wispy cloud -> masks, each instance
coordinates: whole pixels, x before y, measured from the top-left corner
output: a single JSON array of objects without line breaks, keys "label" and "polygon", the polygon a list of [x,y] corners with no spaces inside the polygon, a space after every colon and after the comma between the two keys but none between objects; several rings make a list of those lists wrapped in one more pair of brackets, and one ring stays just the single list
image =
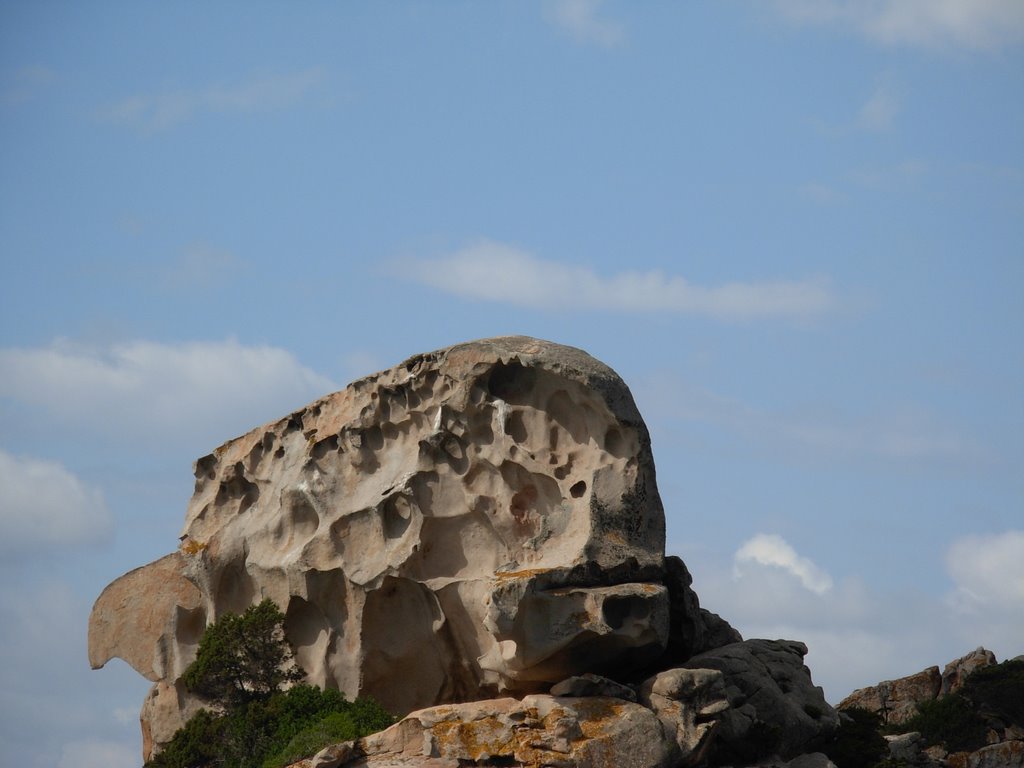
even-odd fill
[{"label": "wispy cloud", "polygon": [[734,574],[737,579],[741,577],[745,567],[751,564],[779,568],[795,576],[805,588],[816,594],[823,594],[832,589],[833,583],[831,577],[808,558],[800,556],[793,547],[780,536],[775,534],[757,534],[742,545],[734,555]]},{"label": "wispy cloud", "polygon": [[639,399],[647,401],[646,411],[661,413],[663,417],[708,424],[720,429],[728,439],[739,437],[743,446],[772,455],[816,462],[831,460],[846,462],[857,459],[911,464],[934,463],[960,466],[989,461],[990,453],[976,441],[943,424],[932,415],[918,408],[892,407],[881,412],[846,416],[833,412],[807,411],[773,412],[703,388],[676,376],[661,376],[638,382],[634,389]]},{"label": "wispy cloud", "polygon": [[602,17],[600,13],[603,0],[549,0],[545,8],[545,16],[549,21],[565,31],[580,42],[595,44],[605,47],[613,47],[625,41],[625,28],[621,23]]},{"label": "wispy cloud", "polygon": [[545,309],[559,308],[629,312],[657,312],[684,313],[736,320],[759,318],[809,318],[836,309],[839,303],[826,279],[811,279],[796,281],[733,282],[715,286],[694,285],[682,277],[657,271],[632,271],[603,276],[586,267],[544,260],[516,247],[492,241],[483,240],[447,256],[403,265],[402,275],[421,283],[461,297]]},{"label": "wispy cloud", "polygon": [[45,67],[37,66],[31,66],[0,74],[0,104],[11,105],[19,104],[30,100],[57,80],[57,76],[55,72]]},{"label": "wispy cloud", "polygon": [[833,203],[841,199],[841,195],[833,186],[817,182],[807,182],[799,187],[799,193],[804,197],[816,203],[823,204],[828,204]]},{"label": "wispy cloud", "polygon": [[219,342],[164,343],[144,340],[96,348],[59,339],[49,346],[30,348],[0,348],[0,395],[32,407],[37,417],[57,420],[63,429],[82,427],[122,440],[164,442],[187,439],[201,449],[218,443],[336,389],[333,382],[300,364],[289,351],[268,345],[248,346],[231,339]]},{"label": "wispy cloud", "polygon": [[0,526],[5,534],[0,539],[0,552],[9,557],[43,548],[50,549],[92,544],[106,540],[111,534],[113,521],[99,490],[88,487],[63,466],[55,462],[16,456],[0,450]]},{"label": "wispy cloud", "polygon": [[857,126],[863,130],[877,132],[889,129],[900,109],[900,98],[891,85],[883,84],[878,86],[867,101],[862,106],[858,116]]},{"label": "wispy cloud", "polygon": [[225,278],[231,273],[241,271],[245,266],[245,262],[232,251],[214,246],[205,242],[197,242],[188,245],[164,271],[164,276],[168,284],[176,288],[189,289],[202,289],[211,287],[219,280]]},{"label": "wispy cloud", "polygon": [[324,71],[319,68],[311,68],[299,72],[269,75],[230,84],[221,83],[202,88],[165,90],[154,94],[136,95],[101,109],[98,117],[109,122],[135,125],[151,131],[164,130],[203,113],[253,113],[279,109],[296,104],[324,80]]},{"label": "wispy cloud", "polygon": [[773,6],[786,17],[798,23],[847,25],[869,38],[884,44],[992,49],[1024,42],[1024,4],[1017,0],[774,0]]}]

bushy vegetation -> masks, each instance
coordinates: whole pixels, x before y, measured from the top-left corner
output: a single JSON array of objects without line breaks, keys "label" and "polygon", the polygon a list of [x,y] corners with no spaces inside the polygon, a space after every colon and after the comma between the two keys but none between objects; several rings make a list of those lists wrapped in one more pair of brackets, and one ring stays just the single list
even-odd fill
[{"label": "bushy vegetation", "polygon": [[987,729],[993,725],[1024,727],[1024,661],[1010,661],[976,670],[958,692],[918,704],[916,716],[898,725],[883,726],[878,714],[862,709],[852,708],[844,711],[840,728],[828,741],[814,746],[824,753],[840,768],[905,768],[905,761],[889,759],[887,745],[882,734],[896,734],[916,731],[922,734],[925,746],[941,745],[948,751],[973,751],[985,745]]},{"label": "bushy vegetation", "polygon": [[973,703],[982,715],[1000,720],[1005,725],[1016,725],[1024,728],[1024,660],[1012,660],[978,670],[967,679],[961,691],[962,695]]},{"label": "bushy vegetation", "polygon": [[985,745],[987,731],[992,724],[1003,727],[1015,724],[1024,727],[1024,661],[1008,661],[977,670],[968,677],[958,692],[935,700],[919,704],[917,715],[889,732],[920,731],[927,745],[940,744],[949,751],[973,751]]},{"label": "bushy vegetation", "polygon": [[311,755],[329,744],[352,739],[383,729],[394,722],[394,718],[372,699],[349,701],[339,692],[301,684],[282,691],[281,686],[299,681],[305,675],[295,662],[283,631],[284,617],[272,602],[267,600],[239,615],[226,615],[206,629],[193,663],[182,676],[187,687],[210,702],[213,709],[200,711],[177,733],[163,751],[145,764],[150,768],[277,768]]},{"label": "bushy vegetation", "polygon": [[269,697],[284,684],[301,680],[305,674],[295,663],[283,630],[284,617],[274,603],[268,599],[255,606],[251,606],[241,615],[227,614],[208,627],[201,638],[196,658],[185,672],[183,679],[188,689],[225,708],[234,708]]},{"label": "bushy vegetation", "polygon": [[880,732],[881,718],[876,713],[860,708],[849,708],[842,713],[839,729],[826,742],[816,745],[816,749],[824,753],[839,768],[872,768],[889,753],[887,743]]},{"label": "bushy vegetation", "polygon": [[940,744],[949,751],[973,751],[985,745],[986,726],[984,720],[980,717],[971,701],[957,693],[931,701],[922,702],[917,705],[918,713],[900,725],[887,727],[886,731],[892,733],[920,732],[927,746]]}]

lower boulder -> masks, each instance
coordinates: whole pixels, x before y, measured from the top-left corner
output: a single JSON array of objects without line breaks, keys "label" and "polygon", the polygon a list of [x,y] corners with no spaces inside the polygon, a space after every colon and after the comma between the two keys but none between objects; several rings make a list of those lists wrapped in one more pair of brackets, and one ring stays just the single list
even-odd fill
[{"label": "lower boulder", "polygon": [[825,700],[823,690],[812,683],[810,670],[802,663],[808,649],[802,642],[754,639],[732,644],[699,654],[683,665],[693,670],[712,669],[722,672],[725,695],[730,706],[721,714],[714,756],[717,763],[752,761],[771,756],[787,759],[800,755],[810,743],[826,738],[834,732],[839,722],[837,713]]},{"label": "lower boulder", "polygon": [[432,766],[448,768],[470,765],[481,767],[517,765],[574,768],[600,768],[616,766],[623,768],[666,768],[677,765],[673,742],[665,739],[660,719],[646,707],[616,698],[604,697],[577,698],[531,695],[522,699],[504,698],[433,707],[413,712],[391,728],[358,741],[356,747],[363,756],[337,764],[349,768],[388,768],[392,766]]}]

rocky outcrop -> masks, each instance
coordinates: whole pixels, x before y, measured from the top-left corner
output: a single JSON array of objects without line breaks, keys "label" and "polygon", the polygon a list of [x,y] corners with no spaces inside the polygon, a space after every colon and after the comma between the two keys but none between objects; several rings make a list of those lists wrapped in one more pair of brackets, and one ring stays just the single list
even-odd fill
[{"label": "rocky outcrop", "polygon": [[753,760],[774,754],[784,758],[796,757],[808,743],[826,738],[838,727],[838,715],[825,700],[822,689],[813,685],[810,672],[802,661],[808,650],[803,643],[787,641],[749,640],[728,645],[696,655],[685,664],[686,668],[719,670],[723,676],[726,696],[730,706],[721,716],[716,755],[720,760]]},{"label": "rocky outcrop", "polygon": [[916,674],[894,680],[884,681],[876,685],[856,690],[840,702],[838,709],[843,710],[855,707],[872,711],[879,715],[884,723],[895,725],[905,722],[916,714],[918,705],[959,691],[969,675],[979,669],[997,664],[995,654],[980,646],[973,651],[946,664],[940,675],[938,666],[932,666]]},{"label": "rocky outcrop", "polygon": [[369,742],[362,760],[511,761],[532,765],[695,765],[712,755],[719,730],[726,754],[745,738],[776,734],[777,753],[793,757],[800,741],[833,727],[835,715],[809,680],[802,644],[743,640],[727,622],[701,607],[684,563],[664,556],[664,520],[648,432],[626,385],[611,369],[580,350],[520,336],[467,343],[411,358],[220,446],[194,465],[195,485],[178,551],[119,578],[100,595],[90,617],[89,656],[94,668],[120,656],[154,683],[141,712],[146,756],[160,748],[201,704],[180,681],[207,624],[270,597],[284,612],[286,632],[309,682],[354,696],[371,695],[406,720]]},{"label": "rocky outcrop", "polygon": [[[889,714],[889,731],[905,723],[906,732],[885,734],[889,759],[898,764],[926,768],[1024,768],[1024,724],[1021,720],[1020,682],[1024,677],[1024,665],[1016,659],[996,667],[995,654],[982,647],[947,664],[940,677],[936,666],[920,673],[856,691],[839,704],[841,711],[857,707],[871,710],[880,715]],[[987,668],[986,673],[971,680],[971,674]],[[909,727],[919,727],[928,734],[927,738]],[[923,718],[908,722],[919,711]],[[900,719],[892,718],[894,711],[900,715]]]},{"label": "rocky outcrop", "polygon": [[918,702],[934,700],[939,694],[942,686],[942,679],[938,666],[933,666],[912,675],[894,680],[884,681],[876,685],[856,690],[840,702],[837,708],[841,710],[857,707],[877,713],[885,724],[899,724],[905,722],[916,714]]},{"label": "rocky outcrop", "polygon": [[982,647],[980,647],[969,653],[945,665],[941,678],[941,686],[939,694],[942,696],[957,692],[963,685],[968,676],[979,669],[996,664],[996,658],[994,653]]}]

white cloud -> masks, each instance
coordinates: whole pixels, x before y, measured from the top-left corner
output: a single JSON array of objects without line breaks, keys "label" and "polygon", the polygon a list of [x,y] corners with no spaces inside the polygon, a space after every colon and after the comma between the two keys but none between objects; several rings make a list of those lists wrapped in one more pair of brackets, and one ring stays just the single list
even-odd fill
[{"label": "white cloud", "polygon": [[543,260],[513,246],[487,240],[483,240],[447,256],[405,265],[402,274],[422,283],[458,296],[536,308],[588,309],[627,312],[665,312],[697,314],[725,319],[745,319],[775,317],[802,318],[819,315],[836,308],[838,302],[826,280],[738,282],[709,287],[692,284],[683,278],[656,271],[641,272],[631,271],[604,277],[587,268]]},{"label": "white cloud", "polygon": [[809,559],[799,556],[794,548],[780,536],[773,534],[757,534],[742,545],[734,555],[734,572],[739,579],[746,565],[752,563],[779,568],[795,576],[806,589],[820,595],[832,589],[833,583],[830,576]]},{"label": "white cloud", "polygon": [[612,47],[623,42],[625,38],[625,31],[622,24],[603,18],[599,14],[603,0],[552,0],[547,4],[545,15],[548,20],[566,31],[579,41],[607,47]]},{"label": "white cloud", "polygon": [[138,768],[140,761],[140,756],[137,748],[121,742],[98,740],[82,740],[64,744],[57,768]]},{"label": "white cloud", "polygon": [[15,456],[0,450],[0,529],[4,530],[0,542],[0,553],[9,556],[39,548],[68,547],[103,541],[111,534],[113,521],[100,491],[88,487],[64,467],[55,462]]},{"label": "white cloud", "polygon": [[289,351],[271,346],[247,346],[231,339],[221,342],[166,343],[139,341],[97,348],[60,340],[44,348],[0,348],[0,395],[32,406],[39,412],[59,421],[63,430],[71,426],[84,427],[121,439],[162,442],[187,436],[191,441],[216,444],[262,422],[278,417],[338,388],[328,379],[301,365]]},{"label": "white cloud", "polygon": [[862,107],[859,114],[857,123],[860,128],[864,130],[877,132],[886,130],[891,127],[900,107],[900,99],[891,86],[883,84],[877,87],[871,96]]},{"label": "white cloud", "polygon": [[965,536],[953,542],[948,551],[946,558],[947,569],[956,586],[951,596],[951,603],[962,612],[1001,610],[1015,611],[1024,617],[1024,531],[1011,530],[998,534]]},{"label": "white cloud", "polygon": [[[932,665],[943,665],[981,645],[993,650],[1000,660],[1024,653],[1024,530],[969,536],[951,542],[946,559],[954,589],[944,596],[941,587],[925,593],[884,573],[879,586],[868,587],[859,576],[848,576],[824,589],[828,574],[776,536],[755,536],[741,546],[733,557],[731,577],[724,564],[708,560],[708,553],[686,557],[702,606],[723,616],[747,637],[798,639],[809,646],[807,661],[816,683],[825,687],[827,699],[834,704],[857,688],[912,674]],[[877,574],[878,563],[864,561],[863,568]]]},{"label": "white cloud", "polygon": [[101,110],[100,117],[106,121],[139,125],[151,131],[164,130],[204,112],[219,113],[246,113],[275,110],[292,105],[300,100],[323,80],[323,71],[317,67],[298,72],[265,76],[229,85],[218,84],[204,88],[167,90],[155,94],[134,96]]},{"label": "white cloud", "polygon": [[1024,4],[1017,0],[774,0],[773,4],[783,15],[799,23],[850,25],[868,37],[884,44],[904,44],[937,47],[953,46],[980,49],[991,49],[1024,42]]}]

